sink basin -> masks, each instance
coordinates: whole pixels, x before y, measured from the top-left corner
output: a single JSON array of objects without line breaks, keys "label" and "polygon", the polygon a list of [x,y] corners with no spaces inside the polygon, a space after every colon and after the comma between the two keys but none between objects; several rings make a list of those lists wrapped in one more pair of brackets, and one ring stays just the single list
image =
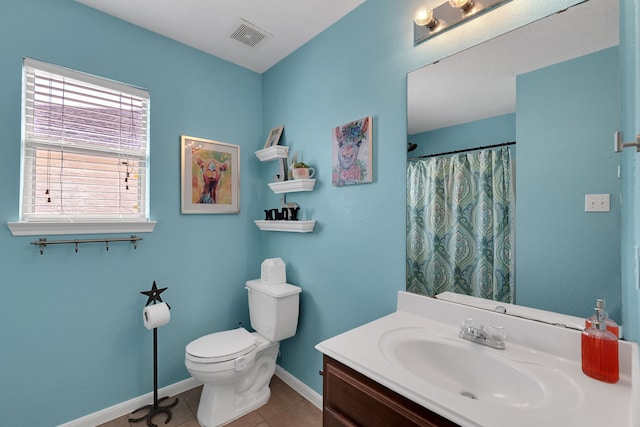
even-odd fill
[{"label": "sink basin", "polygon": [[556,409],[569,411],[578,406],[582,400],[582,393],[570,377],[560,370],[540,362],[540,358],[527,358],[525,352],[509,349],[499,350],[462,340],[453,333],[451,337],[443,336],[425,328],[402,328],[388,331],[380,337],[379,346],[382,354],[394,366],[444,391],[457,394],[463,398],[473,399],[484,404],[523,409]]}]

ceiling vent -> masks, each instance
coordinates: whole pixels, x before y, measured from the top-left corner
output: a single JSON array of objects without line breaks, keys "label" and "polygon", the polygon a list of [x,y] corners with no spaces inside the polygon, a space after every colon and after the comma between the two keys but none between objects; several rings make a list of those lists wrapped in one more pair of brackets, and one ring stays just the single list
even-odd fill
[{"label": "ceiling vent", "polygon": [[246,21],[241,19],[239,22],[239,26],[235,29],[230,37],[241,42],[251,47],[255,47],[256,46],[263,41],[272,37],[272,35],[258,27]]}]

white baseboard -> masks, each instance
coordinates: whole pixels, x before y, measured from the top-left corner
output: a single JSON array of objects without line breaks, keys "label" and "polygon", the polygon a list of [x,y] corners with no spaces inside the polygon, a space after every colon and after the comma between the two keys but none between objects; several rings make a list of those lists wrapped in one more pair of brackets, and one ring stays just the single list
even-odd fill
[{"label": "white baseboard", "polygon": [[[153,391],[146,394],[74,420],[58,426],[59,427],[91,427],[102,424],[130,413],[139,408],[153,401]],[[322,396],[282,368],[277,364],[275,375],[314,405],[322,411]],[[175,396],[198,386],[202,384],[193,378],[189,378],[179,382],[162,388],[158,390],[159,397],[170,396]]]},{"label": "white baseboard", "polygon": [[277,364],[276,369],[275,375],[301,395],[311,403],[319,409],[322,410],[323,404],[321,395],[285,370]]},{"label": "white baseboard", "polygon": [[[153,402],[153,391],[146,394],[85,416],[58,426],[59,427],[93,427],[104,423],[130,413],[143,406]],[[200,385],[200,383],[193,378],[189,378],[179,382],[162,388],[158,390],[159,397],[172,396],[185,392]]]}]

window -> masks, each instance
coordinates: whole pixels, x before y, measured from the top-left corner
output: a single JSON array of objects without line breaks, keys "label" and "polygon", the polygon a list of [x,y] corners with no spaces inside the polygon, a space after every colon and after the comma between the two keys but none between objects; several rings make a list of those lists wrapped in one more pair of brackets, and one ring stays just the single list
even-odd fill
[{"label": "window", "polygon": [[[124,225],[148,222],[148,121],[149,91],[27,58],[23,65],[23,103],[22,182],[20,223],[50,223],[83,224],[83,227],[70,227],[75,232],[89,224],[120,224],[114,228],[99,231],[135,231]],[[137,231],[152,231],[142,229],[134,226]]]}]

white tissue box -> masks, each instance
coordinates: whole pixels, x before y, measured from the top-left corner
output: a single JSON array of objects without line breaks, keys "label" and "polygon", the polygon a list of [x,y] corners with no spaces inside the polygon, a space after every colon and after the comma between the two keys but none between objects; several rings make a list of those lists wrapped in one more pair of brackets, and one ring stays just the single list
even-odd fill
[{"label": "white tissue box", "polygon": [[270,258],[263,261],[261,265],[261,282],[268,284],[278,284],[286,282],[286,267],[284,261],[280,258]]}]

